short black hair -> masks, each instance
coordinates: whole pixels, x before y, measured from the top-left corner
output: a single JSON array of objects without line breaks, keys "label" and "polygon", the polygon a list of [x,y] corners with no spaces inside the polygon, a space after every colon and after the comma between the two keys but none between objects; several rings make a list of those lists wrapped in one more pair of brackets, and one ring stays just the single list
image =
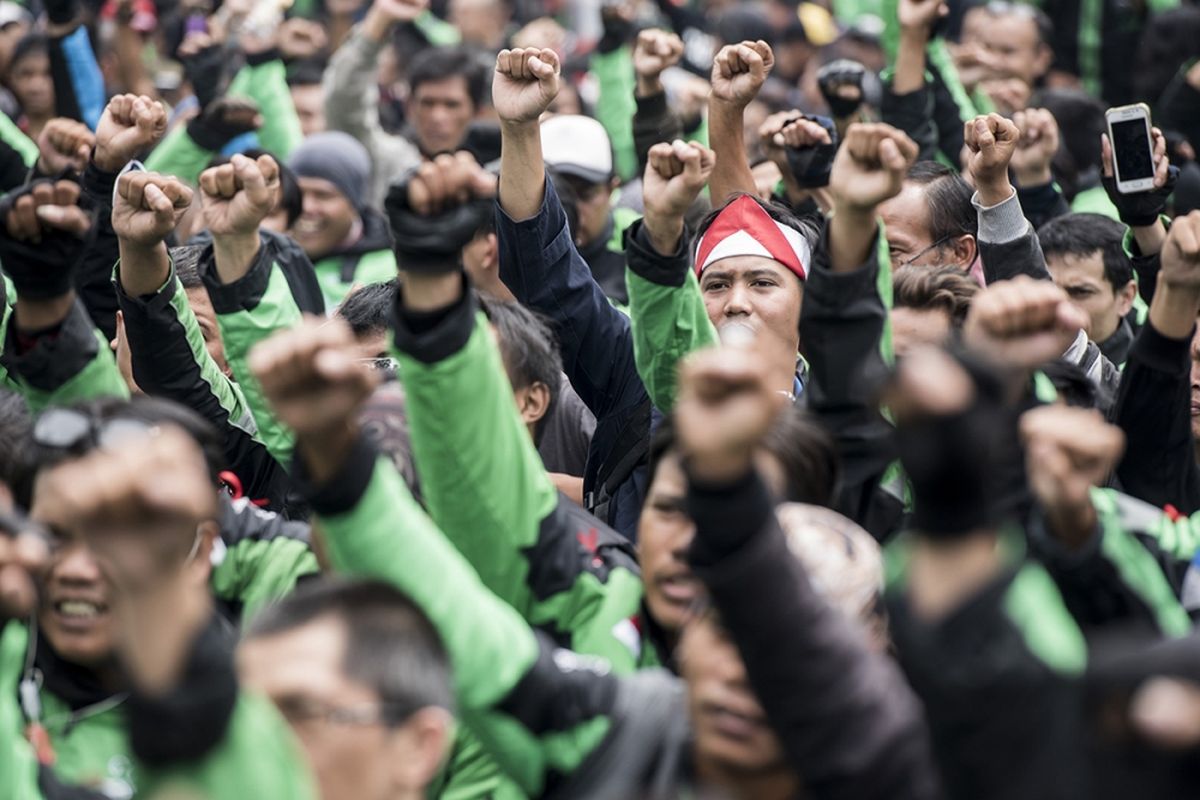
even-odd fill
[{"label": "short black hair", "polygon": [[170,248],[170,254],[175,273],[183,289],[194,289],[203,287],[203,283],[200,268],[200,261],[205,247],[198,245],[183,245]]},{"label": "short black hair", "polygon": [[439,634],[424,612],[406,595],[389,584],[371,580],[354,581],[325,578],[306,582],[290,595],[267,607],[252,620],[245,634],[245,639],[264,638],[283,634],[326,618],[334,618],[346,631],[346,644],[342,659],[342,668],[346,676],[370,688],[379,696],[384,724],[397,727],[415,712],[431,706],[454,711],[454,697],[449,659]]},{"label": "short black hair", "polygon": [[[97,421],[104,422],[118,419],[138,421],[151,426],[171,425],[185,432],[201,450],[215,490],[219,474],[227,466],[222,442],[214,427],[190,408],[166,399],[144,395],[136,395],[128,400],[111,397],[85,401],[69,406]],[[34,442],[30,448],[28,481],[24,482],[31,491],[36,473],[83,455],[88,451],[67,453],[59,449],[42,447]],[[32,493],[18,497],[18,502],[27,508],[32,501]]]},{"label": "short black hair", "polygon": [[[777,460],[783,469],[786,483],[785,495],[780,501],[806,503],[828,507],[832,506],[840,479],[840,464],[833,439],[823,426],[802,408],[794,405],[783,410],[774,421],[762,443],[763,449]],[[652,484],[664,457],[675,451],[677,439],[674,418],[669,416],[663,419],[651,439],[648,455],[647,485]]]},{"label": "short black hair", "polygon": [[476,293],[484,314],[495,328],[500,351],[509,379],[514,389],[521,389],[539,382],[546,386],[551,397],[545,413],[535,427],[535,443],[539,442],[543,431],[558,403],[563,376],[561,356],[557,339],[550,325],[545,319],[518,303],[500,300]]},{"label": "short black hair", "polygon": [[465,46],[444,46],[428,48],[417,54],[412,60],[408,76],[409,92],[410,96],[415,96],[420,86],[425,83],[437,82],[459,76],[465,80],[469,96],[476,110],[485,104],[488,87],[488,76],[483,69],[477,54]]},{"label": "short black hair", "polygon": [[383,332],[390,328],[399,282],[397,278],[385,282],[365,284],[351,292],[336,309],[335,314],[347,322],[356,338],[361,338]]},{"label": "short black hair", "polygon": [[31,55],[38,53],[49,55],[49,43],[48,38],[45,34],[38,32],[31,32],[18,41],[14,47],[10,57],[8,71],[12,70],[18,62]]},{"label": "short black hair", "polygon": [[1044,255],[1048,258],[1055,256],[1087,257],[1099,252],[1102,256],[1105,277],[1115,293],[1128,285],[1135,278],[1132,261],[1125,252],[1123,244],[1126,229],[1123,224],[1104,215],[1092,213],[1072,213],[1051,220],[1038,229],[1038,236]]},{"label": "short black hair", "polygon": [[946,165],[933,161],[918,161],[907,171],[906,180],[924,187],[923,193],[929,217],[929,232],[931,241],[936,242],[966,235],[977,236],[978,228],[977,213],[971,201],[973,191],[959,173]]},{"label": "short black hair", "polygon": [[325,69],[328,63],[327,59],[321,55],[291,61],[286,68],[286,82],[289,87],[295,86],[318,85],[322,83]]}]

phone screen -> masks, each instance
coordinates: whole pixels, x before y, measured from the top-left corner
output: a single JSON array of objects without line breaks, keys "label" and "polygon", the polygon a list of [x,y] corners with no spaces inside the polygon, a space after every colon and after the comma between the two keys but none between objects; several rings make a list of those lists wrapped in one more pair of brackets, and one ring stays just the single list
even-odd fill
[{"label": "phone screen", "polygon": [[1119,181],[1127,181],[1151,178],[1154,174],[1154,169],[1149,138],[1145,120],[1139,119],[1111,123],[1114,153]]}]

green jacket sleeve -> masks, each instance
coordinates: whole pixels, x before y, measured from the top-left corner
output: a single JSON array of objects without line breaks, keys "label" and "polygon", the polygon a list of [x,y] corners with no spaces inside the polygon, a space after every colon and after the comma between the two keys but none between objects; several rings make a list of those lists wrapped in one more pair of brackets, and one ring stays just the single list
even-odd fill
[{"label": "green jacket sleeve", "polygon": [[685,240],[681,240],[679,250],[671,256],[661,256],[651,247],[640,220],[628,229],[626,240],[627,268],[626,274],[635,357],[638,372],[654,404],[663,412],[672,410],[676,398],[678,362],[689,353],[718,344],[717,333],[708,316],[697,279],[690,265],[690,255]]},{"label": "green jacket sleeve", "polygon": [[128,398],[128,389],[118,369],[108,343],[94,327],[80,303],[76,302],[61,326],[57,336],[41,336],[30,350],[18,349],[15,326],[9,325],[10,315],[6,306],[2,327],[4,348],[0,360],[7,374],[9,386],[23,395],[31,410],[35,413],[51,405],[68,405],[79,401],[103,397]]},{"label": "green jacket sleeve", "polygon": [[431,517],[475,569],[484,585],[520,613],[529,624],[548,631],[577,651],[607,657],[620,672],[633,670],[635,649],[626,635],[640,604],[640,577],[629,543],[554,491],[526,428],[516,412],[511,389],[483,315],[476,311],[474,299],[466,294],[435,327],[418,334],[401,308],[396,321],[397,357],[405,390],[414,458],[421,477],[423,496]]},{"label": "green jacket sleeve", "polygon": [[306,542],[283,536],[270,538],[247,538],[228,546],[220,563],[214,566],[210,579],[210,584],[216,596],[241,607],[242,622],[248,621],[265,606],[291,593],[301,578],[318,574],[320,570],[316,557]]},{"label": "green jacket sleeve", "polygon": [[[604,716],[585,713],[586,708],[562,709],[571,719],[551,721],[518,712],[523,702],[550,701],[535,683],[548,654],[517,611],[487,590],[474,570],[415,502],[397,471],[388,459],[377,457],[361,443],[335,484],[310,497],[335,570],[389,582],[405,593],[426,615],[438,631],[450,660],[462,720],[474,729],[505,770],[532,796],[541,795],[550,769],[564,774],[576,768],[603,738],[610,724]],[[609,679],[587,673],[595,687]],[[533,690],[517,697],[520,687]]]},{"label": "green jacket sleeve", "polygon": [[179,124],[174,128],[146,159],[146,170],[172,176],[195,186],[200,175],[207,167],[215,153],[202,147],[189,136],[186,124]]},{"label": "green jacket sleeve", "polygon": [[0,619],[0,796],[21,800],[40,800],[41,794],[38,785],[38,763],[30,746],[23,735],[24,720],[18,704],[18,683],[21,677],[26,649],[27,637],[24,626],[11,621],[6,624]]},{"label": "green jacket sleeve", "polygon": [[607,53],[593,53],[591,60],[591,68],[599,83],[599,92],[596,107],[596,116],[608,133],[614,154],[614,164],[616,173],[627,182],[637,174],[638,164],[633,133],[633,118],[636,111],[635,89],[636,80],[631,51],[627,44]]},{"label": "green jacket sleeve", "polygon": [[244,66],[235,77],[228,90],[229,95],[240,95],[248,97],[256,102],[262,115],[263,123],[257,134],[262,147],[284,161],[304,138],[286,80],[286,69],[282,60],[277,58],[260,64]]},{"label": "green jacket sleeve", "polygon": [[7,114],[0,113],[0,139],[2,139],[21,155],[26,166],[32,167],[38,159],[39,151],[35,142],[22,132]]},{"label": "green jacket sleeve", "polygon": [[138,795],[144,797],[252,797],[256,800],[316,800],[316,791],[308,766],[291,731],[268,700],[244,692],[238,699],[224,740],[199,763],[160,768],[138,764]]}]

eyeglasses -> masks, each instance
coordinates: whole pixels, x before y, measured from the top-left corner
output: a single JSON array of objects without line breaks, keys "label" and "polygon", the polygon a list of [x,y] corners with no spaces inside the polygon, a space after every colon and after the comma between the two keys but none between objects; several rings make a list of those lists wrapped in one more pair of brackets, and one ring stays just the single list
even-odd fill
[{"label": "eyeglasses", "polygon": [[300,697],[283,698],[276,702],[276,707],[290,725],[296,726],[317,722],[324,722],[329,724],[355,727],[375,725],[394,726],[399,724],[409,717],[417,709],[409,705],[396,703],[383,703],[344,707],[331,705],[312,699]]},{"label": "eyeglasses", "polygon": [[942,237],[906,260],[901,262],[898,266],[902,267],[907,266],[914,265],[915,262],[926,254],[940,247],[955,237],[953,234]]},{"label": "eyeglasses", "polygon": [[42,447],[80,454],[94,448],[111,449],[131,440],[157,434],[158,428],[140,420],[125,418],[102,420],[78,410],[66,408],[51,408],[40,414],[34,425],[33,434],[34,443]]}]

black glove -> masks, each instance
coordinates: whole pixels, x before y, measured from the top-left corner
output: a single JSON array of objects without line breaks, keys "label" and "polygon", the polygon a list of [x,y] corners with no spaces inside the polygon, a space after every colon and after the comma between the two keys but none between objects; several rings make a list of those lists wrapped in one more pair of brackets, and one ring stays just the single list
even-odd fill
[{"label": "black glove", "polygon": [[229,142],[238,136],[255,131],[258,127],[258,107],[252,100],[240,98],[220,97],[215,100],[198,116],[189,122],[187,129],[189,135],[197,145],[206,150],[219,151]]},{"label": "black glove", "polygon": [[1173,165],[1169,169],[1166,183],[1161,188],[1130,194],[1123,194],[1118,191],[1115,177],[1102,177],[1102,183],[1108,196],[1118,210],[1120,221],[1131,227],[1141,227],[1153,225],[1166,210],[1167,201],[1173,191],[1179,175],[1179,168]]},{"label": "black glove", "polygon": [[182,64],[186,78],[193,88],[201,109],[206,109],[220,96],[224,73],[224,69],[228,59],[225,49],[222,45],[212,45],[182,59]]},{"label": "black glove", "polygon": [[830,143],[797,148],[789,147],[785,148],[789,167],[798,184],[803,188],[819,188],[828,186],[833,163],[839,144],[839,137],[833,120],[827,117],[812,115],[804,115],[805,119],[821,125],[830,135]]},{"label": "black glove", "polygon": [[406,271],[432,273],[452,272],[459,269],[462,248],[472,240],[488,214],[494,214],[493,200],[474,200],[434,215],[419,215],[410,207],[408,197],[409,184],[417,169],[413,167],[391,185],[385,200],[385,210],[392,233],[394,248],[400,268]]},{"label": "black glove", "polygon": [[[861,63],[846,59],[839,59],[828,64],[821,68],[817,76],[820,90],[835,118],[846,118],[853,114],[861,105],[865,96],[864,85],[865,68]],[[848,85],[853,86],[858,89],[857,98],[852,99],[839,96],[836,89]]]},{"label": "black glove", "polygon": [[991,370],[959,353],[957,357],[975,383],[975,400],[964,409],[950,414],[929,414],[902,421],[897,426],[897,441],[904,472],[912,486],[914,503],[912,528],[931,538],[948,538],[997,524],[1000,512],[999,476],[1014,457],[1019,458],[1015,413],[1003,403],[1004,386]]},{"label": "black glove", "polygon": [[[64,231],[43,228],[40,242],[18,240],[9,234],[6,223],[9,214],[18,199],[32,192],[34,185],[53,182],[47,180],[35,182],[4,197],[0,204],[0,262],[4,271],[11,279],[19,297],[35,300],[46,300],[64,295],[72,288],[74,275],[83,258],[96,227],[92,226],[88,236],[80,238]],[[87,201],[81,196],[81,205]]]},{"label": "black glove", "polygon": [[605,2],[601,8],[601,18],[603,25],[603,34],[597,44],[596,49],[598,53],[609,53],[614,51],[631,40],[635,31],[635,24],[621,16],[611,3]]}]

